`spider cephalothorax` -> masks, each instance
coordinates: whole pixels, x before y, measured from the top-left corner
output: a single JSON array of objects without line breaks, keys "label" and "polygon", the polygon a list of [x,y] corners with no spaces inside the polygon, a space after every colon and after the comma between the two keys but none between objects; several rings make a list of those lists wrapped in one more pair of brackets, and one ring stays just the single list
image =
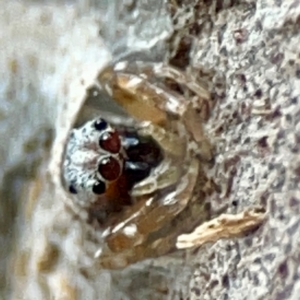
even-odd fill
[{"label": "spider cephalothorax", "polygon": [[76,195],[81,204],[89,209],[92,216],[102,223],[109,213],[120,210],[123,205],[130,205],[133,200],[130,194],[132,187],[137,183],[149,176],[151,169],[157,166],[162,159],[163,155],[162,150],[152,137],[148,136],[140,136],[134,128],[121,126],[114,127],[101,117],[89,121],[81,127],[73,130],[70,135],[68,145],[66,151],[66,156],[64,166],[64,175],[65,185],[70,193]]}]

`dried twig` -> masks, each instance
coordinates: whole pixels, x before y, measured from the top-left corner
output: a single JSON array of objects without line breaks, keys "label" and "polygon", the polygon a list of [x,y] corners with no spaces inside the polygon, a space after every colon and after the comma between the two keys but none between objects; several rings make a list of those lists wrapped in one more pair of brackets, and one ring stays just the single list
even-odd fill
[{"label": "dried twig", "polygon": [[239,236],[261,224],[265,218],[266,214],[265,210],[260,207],[254,207],[256,208],[251,208],[243,212],[236,215],[228,214],[224,214],[197,227],[192,233],[188,234],[184,234],[180,235],[177,239],[176,247],[179,249],[184,249],[194,247],[198,247],[206,243],[210,242],[214,242],[220,239],[227,238],[231,238]]}]

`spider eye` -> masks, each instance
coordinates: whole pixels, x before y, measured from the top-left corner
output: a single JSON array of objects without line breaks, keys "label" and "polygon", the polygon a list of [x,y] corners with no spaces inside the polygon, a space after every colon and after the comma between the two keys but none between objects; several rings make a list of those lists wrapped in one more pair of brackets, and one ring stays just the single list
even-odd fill
[{"label": "spider eye", "polygon": [[105,193],[106,187],[104,182],[99,180],[93,185],[92,189],[93,193],[99,195]]},{"label": "spider eye", "polygon": [[69,187],[69,192],[73,194],[77,194],[77,191],[73,184],[72,183]]},{"label": "spider eye", "polygon": [[121,168],[120,164],[118,160],[112,157],[106,157],[101,160],[98,166],[98,170],[102,177],[107,180],[110,181],[112,181],[118,179],[121,173]]},{"label": "spider eye", "polygon": [[119,153],[119,152],[121,148],[121,144],[119,136],[120,135],[116,132],[105,132],[100,136],[99,143],[100,147],[105,150],[111,153]]},{"label": "spider eye", "polygon": [[103,131],[104,130],[107,128],[107,122],[104,120],[100,118],[96,120],[94,124],[95,129],[99,131]]}]

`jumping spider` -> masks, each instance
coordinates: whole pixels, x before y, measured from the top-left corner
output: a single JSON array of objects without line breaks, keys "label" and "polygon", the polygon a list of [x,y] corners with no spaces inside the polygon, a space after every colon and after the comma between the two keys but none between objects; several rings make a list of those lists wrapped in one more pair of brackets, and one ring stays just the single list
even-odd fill
[{"label": "jumping spider", "polygon": [[[130,121],[112,117],[107,119],[105,115],[99,116],[72,130],[66,148],[63,169],[63,177],[64,185],[75,205],[85,212],[86,220],[94,230],[99,247],[94,253],[101,266],[107,268],[121,268],[143,259],[162,255],[176,249],[177,235],[192,229],[188,227],[189,219],[194,225],[205,222],[208,218],[200,192],[204,178],[200,162],[212,160],[212,148],[202,129],[202,122],[208,117],[199,112],[199,107],[210,107],[210,95],[204,85],[190,76],[163,64],[151,64],[120,62],[112,66],[107,67],[97,76],[97,86],[106,93],[132,117]],[[188,216],[188,206],[197,202],[196,220]]]}]

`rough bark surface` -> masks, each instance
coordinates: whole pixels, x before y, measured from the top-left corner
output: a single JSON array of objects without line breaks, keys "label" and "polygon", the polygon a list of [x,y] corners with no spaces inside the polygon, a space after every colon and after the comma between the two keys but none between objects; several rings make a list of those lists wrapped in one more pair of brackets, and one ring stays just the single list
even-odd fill
[{"label": "rough bark surface", "polygon": [[[98,34],[100,26],[106,39],[110,32],[102,23],[107,21],[107,15],[101,19],[101,8],[84,2],[46,5],[32,2],[22,4],[10,1],[1,3],[1,41],[3,54],[0,59],[5,71],[1,76],[1,140],[6,142],[1,144],[1,223],[1,237],[6,246],[1,249],[1,268],[8,268],[12,281],[8,290],[8,276],[0,281],[4,300],[11,294],[14,299],[237,299],[299,299],[300,285],[299,219],[300,201],[299,183],[300,169],[299,147],[300,135],[300,70],[299,33],[300,1],[217,1],[174,0],[166,4],[173,23],[174,31],[168,24],[168,18],[161,1],[141,1],[141,6],[127,2],[120,16],[114,9],[114,18],[123,17],[130,26],[111,29],[116,35],[109,42],[110,51],[106,49]],[[154,44],[169,35],[165,58],[170,64],[207,79],[214,103],[214,108],[205,128],[216,148],[215,164],[208,174],[220,186],[220,193],[210,197],[211,204],[216,210],[228,204],[227,213],[237,213],[250,206],[259,204],[267,208],[268,216],[264,224],[246,237],[233,240],[225,240],[190,251],[179,252],[174,255],[137,264],[122,271],[109,272],[91,266],[91,262],[84,256],[85,232],[81,224],[65,207],[49,170],[53,170],[59,148],[49,149],[49,132],[53,132],[56,147],[63,140],[70,125],[81,105],[80,94],[101,68],[110,58],[111,52],[119,52],[124,46],[128,51],[146,48],[142,42],[145,37]],[[147,4],[153,14],[157,6],[162,26],[159,32],[150,32],[139,26],[144,36],[134,29],[141,20],[132,13],[137,9],[146,21]],[[125,40],[118,39],[127,28],[129,32]],[[14,251],[10,263],[6,258],[13,247]],[[126,46],[129,39],[134,49]],[[11,235],[13,227],[16,233]]]}]

